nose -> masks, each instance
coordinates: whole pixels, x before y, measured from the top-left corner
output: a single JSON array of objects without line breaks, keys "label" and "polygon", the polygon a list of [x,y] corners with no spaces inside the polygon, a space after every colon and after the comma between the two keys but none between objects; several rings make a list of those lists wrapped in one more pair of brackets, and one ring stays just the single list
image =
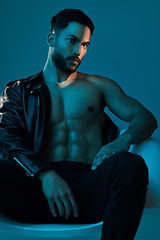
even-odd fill
[{"label": "nose", "polygon": [[81,53],[81,49],[79,44],[75,44],[73,50],[73,54],[79,56]]}]

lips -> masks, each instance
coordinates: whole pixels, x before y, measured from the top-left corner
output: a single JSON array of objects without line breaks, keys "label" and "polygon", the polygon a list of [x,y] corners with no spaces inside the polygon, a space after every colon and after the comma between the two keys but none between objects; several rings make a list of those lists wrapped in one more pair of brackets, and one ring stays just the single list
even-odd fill
[{"label": "lips", "polygon": [[66,60],[71,60],[71,61],[80,63],[80,59],[78,58],[69,58]]},{"label": "lips", "polygon": [[79,63],[79,61],[74,59],[73,61],[72,59],[73,63]]}]

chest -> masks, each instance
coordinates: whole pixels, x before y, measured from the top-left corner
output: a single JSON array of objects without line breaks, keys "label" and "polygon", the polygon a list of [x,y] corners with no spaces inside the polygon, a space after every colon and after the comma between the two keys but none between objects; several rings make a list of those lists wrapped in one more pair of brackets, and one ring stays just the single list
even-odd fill
[{"label": "chest", "polygon": [[64,88],[56,88],[50,91],[51,97],[51,113],[52,123],[57,123],[63,121],[64,119],[71,120],[86,120],[88,121],[94,117],[100,111],[101,105],[101,92],[97,87],[90,83],[86,83],[78,82],[80,83],[75,83],[68,86]]}]

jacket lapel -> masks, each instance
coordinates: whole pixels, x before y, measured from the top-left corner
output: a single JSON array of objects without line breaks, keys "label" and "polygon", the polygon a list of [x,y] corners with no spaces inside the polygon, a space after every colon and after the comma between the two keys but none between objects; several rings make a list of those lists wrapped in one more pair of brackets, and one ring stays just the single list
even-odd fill
[{"label": "jacket lapel", "polygon": [[[29,95],[32,96],[34,99],[34,112],[35,110],[34,118],[33,120],[35,124],[34,134],[35,135],[31,137],[34,137],[34,148],[36,152],[40,152],[41,148],[42,145],[45,138],[49,121],[51,110],[51,102],[50,93],[48,87],[44,81],[43,76],[43,71],[41,71],[41,72],[31,77],[27,80],[26,79],[27,84],[26,86],[28,90],[27,92],[29,97]],[[29,124],[32,125],[32,123]]]}]

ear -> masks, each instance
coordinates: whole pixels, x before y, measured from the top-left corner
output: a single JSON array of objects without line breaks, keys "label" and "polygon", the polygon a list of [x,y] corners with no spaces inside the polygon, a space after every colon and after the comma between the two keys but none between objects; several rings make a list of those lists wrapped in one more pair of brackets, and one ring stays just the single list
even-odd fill
[{"label": "ear", "polygon": [[56,38],[56,35],[55,34],[51,32],[51,33],[48,34],[47,42],[50,47],[54,47]]}]

